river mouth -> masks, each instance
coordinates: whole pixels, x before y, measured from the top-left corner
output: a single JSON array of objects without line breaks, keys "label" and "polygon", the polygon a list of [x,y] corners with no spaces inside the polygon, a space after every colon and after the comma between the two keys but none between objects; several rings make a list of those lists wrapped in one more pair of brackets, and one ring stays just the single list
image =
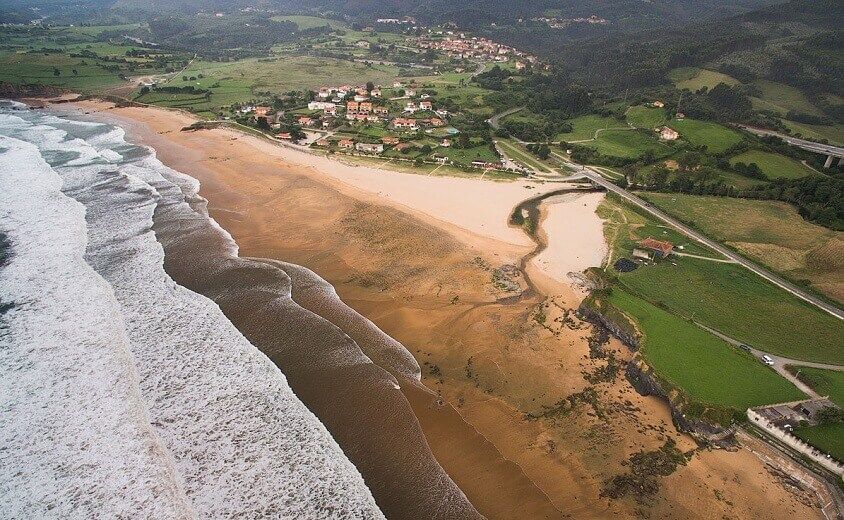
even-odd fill
[{"label": "river mouth", "polygon": [[562,195],[574,193],[598,193],[604,191],[591,185],[574,185],[570,187],[552,191],[525,200],[516,206],[511,213],[508,222],[511,227],[519,228],[534,242],[535,246],[530,252],[520,258],[518,267],[526,282],[527,288],[518,294],[499,299],[497,303],[514,303],[541,293],[538,289],[536,282],[532,279],[527,265],[548,247],[548,241],[542,229],[542,205],[549,199]]}]

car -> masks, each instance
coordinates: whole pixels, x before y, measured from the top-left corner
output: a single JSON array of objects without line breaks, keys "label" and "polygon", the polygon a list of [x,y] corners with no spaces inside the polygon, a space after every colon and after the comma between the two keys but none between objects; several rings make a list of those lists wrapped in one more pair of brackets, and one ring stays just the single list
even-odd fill
[{"label": "car", "polygon": [[740,344],[739,347],[741,349],[747,352],[751,352],[751,347],[748,345],[744,344]]},{"label": "car", "polygon": [[765,354],[761,358],[764,363],[769,366],[773,366],[775,364],[774,361],[769,355]]}]

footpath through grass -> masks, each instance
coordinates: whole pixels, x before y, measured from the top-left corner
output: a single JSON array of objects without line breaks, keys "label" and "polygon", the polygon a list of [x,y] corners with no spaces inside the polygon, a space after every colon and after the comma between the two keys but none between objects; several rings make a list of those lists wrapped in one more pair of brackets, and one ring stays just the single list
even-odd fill
[{"label": "footpath through grass", "polygon": [[634,318],[643,334],[641,351],[646,360],[659,376],[685,392],[692,400],[716,406],[741,410],[754,406],[803,399],[804,395],[786,380],[745,352],[733,348],[725,342],[693,324],[624,291],[616,288],[608,298],[612,304]]},{"label": "footpath through grass", "polygon": [[829,396],[831,400],[839,406],[844,408],[844,372],[807,367],[795,366],[789,367],[789,371],[797,375],[798,378],[805,383],[819,394]]}]

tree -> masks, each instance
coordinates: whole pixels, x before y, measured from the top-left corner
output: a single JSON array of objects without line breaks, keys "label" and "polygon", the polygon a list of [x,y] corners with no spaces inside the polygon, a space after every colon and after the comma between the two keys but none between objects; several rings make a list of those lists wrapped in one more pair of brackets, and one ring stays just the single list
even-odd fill
[{"label": "tree", "polygon": [[370,92],[373,90],[374,90],[375,86],[373,82],[372,81],[368,81],[366,84],[366,90]]}]

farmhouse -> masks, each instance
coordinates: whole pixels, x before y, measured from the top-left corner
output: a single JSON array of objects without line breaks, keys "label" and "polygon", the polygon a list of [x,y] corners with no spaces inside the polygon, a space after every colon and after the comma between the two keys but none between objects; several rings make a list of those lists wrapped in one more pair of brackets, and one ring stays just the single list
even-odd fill
[{"label": "farmhouse", "polygon": [[673,244],[669,242],[657,240],[651,237],[648,237],[637,244],[642,249],[652,252],[656,258],[667,258],[673,251]]},{"label": "farmhouse", "polygon": [[663,102],[660,100],[655,100],[651,105],[656,108],[664,108],[664,102]]},{"label": "farmhouse", "polygon": [[384,145],[380,143],[376,144],[366,143],[356,143],[355,148],[359,151],[367,153],[376,153],[381,154],[384,150]]},{"label": "farmhouse", "polygon": [[419,107],[422,110],[432,110],[433,106],[432,102],[430,101],[424,101],[420,102]]},{"label": "farmhouse", "polygon": [[675,140],[679,138],[679,133],[669,127],[666,126],[659,129],[660,139],[667,140]]}]

